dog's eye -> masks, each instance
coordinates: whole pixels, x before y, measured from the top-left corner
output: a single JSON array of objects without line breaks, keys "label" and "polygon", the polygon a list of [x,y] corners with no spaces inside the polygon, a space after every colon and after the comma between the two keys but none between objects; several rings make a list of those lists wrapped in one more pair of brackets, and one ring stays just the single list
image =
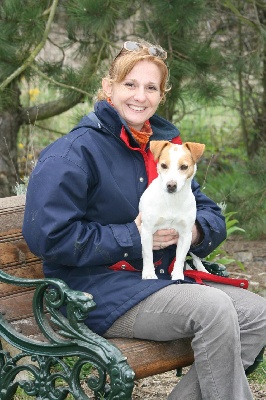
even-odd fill
[{"label": "dog's eye", "polygon": [[163,169],[167,169],[168,167],[165,163],[161,163],[161,168]]},{"label": "dog's eye", "polygon": [[180,166],[180,169],[183,170],[183,171],[188,169],[188,166],[184,164]]}]

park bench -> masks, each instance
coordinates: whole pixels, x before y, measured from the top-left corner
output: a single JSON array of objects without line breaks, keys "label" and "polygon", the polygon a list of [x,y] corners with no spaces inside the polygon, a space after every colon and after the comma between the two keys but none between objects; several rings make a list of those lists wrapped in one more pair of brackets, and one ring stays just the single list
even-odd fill
[{"label": "park bench", "polygon": [[[193,363],[193,352],[188,338],[167,342],[156,342],[152,341],[120,338],[106,340],[91,331],[83,322],[95,306],[92,296],[70,289],[63,281],[56,279],[44,279],[41,260],[31,253],[21,233],[25,201],[25,195],[0,199],[0,362],[0,400],[9,400],[13,397],[18,387],[22,388],[28,395],[38,399],[64,399],[70,394],[76,399],[88,399],[93,398],[130,400],[135,380],[175,369],[180,372],[181,369]],[[66,310],[66,317],[59,311],[63,305]]]}]

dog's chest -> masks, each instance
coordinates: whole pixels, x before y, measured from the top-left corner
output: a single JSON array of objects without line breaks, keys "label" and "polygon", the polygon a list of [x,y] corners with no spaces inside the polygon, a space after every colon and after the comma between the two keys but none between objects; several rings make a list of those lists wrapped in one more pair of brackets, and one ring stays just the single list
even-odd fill
[{"label": "dog's chest", "polygon": [[192,209],[188,214],[182,207],[179,209],[175,208],[173,209],[169,208],[161,210],[156,210],[158,211],[152,215],[154,216],[150,219],[150,223],[154,225],[155,230],[162,229],[168,229],[173,228],[178,231],[186,230],[191,223],[195,221],[195,214]]}]

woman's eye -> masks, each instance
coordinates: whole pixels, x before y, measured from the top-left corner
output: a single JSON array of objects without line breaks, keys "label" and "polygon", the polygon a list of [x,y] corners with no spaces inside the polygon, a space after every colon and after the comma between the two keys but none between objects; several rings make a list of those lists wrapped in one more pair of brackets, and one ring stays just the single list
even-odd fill
[{"label": "woman's eye", "polygon": [[134,88],[135,86],[133,82],[128,82],[124,83],[124,87],[125,86],[129,88]]},{"label": "woman's eye", "polygon": [[157,91],[159,89],[155,86],[149,86],[147,87],[148,91],[153,92],[153,91]]}]

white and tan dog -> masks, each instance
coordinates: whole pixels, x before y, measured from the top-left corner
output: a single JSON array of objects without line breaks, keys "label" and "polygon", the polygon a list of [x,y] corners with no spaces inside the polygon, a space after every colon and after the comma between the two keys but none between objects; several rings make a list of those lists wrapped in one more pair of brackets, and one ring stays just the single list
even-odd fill
[{"label": "white and tan dog", "polygon": [[[156,162],[158,160],[157,171],[158,169],[158,175],[144,192],[140,200],[139,208],[142,220],[141,227],[141,237],[143,261],[143,266],[142,279],[157,279],[155,272],[153,261],[153,234],[160,229],[168,229],[173,228],[178,232],[179,236],[177,244],[175,264],[171,276],[173,280],[184,279],[184,275],[183,271],[185,263],[185,259],[191,245],[192,237],[192,229],[196,219],[196,203],[194,195],[191,188],[191,182],[196,172],[197,167],[196,164],[204,152],[205,144],[187,142],[181,145],[171,143],[167,141],[151,141],[150,148]],[[202,271],[207,272],[199,258],[190,253],[193,259],[193,263],[197,269]]]}]

